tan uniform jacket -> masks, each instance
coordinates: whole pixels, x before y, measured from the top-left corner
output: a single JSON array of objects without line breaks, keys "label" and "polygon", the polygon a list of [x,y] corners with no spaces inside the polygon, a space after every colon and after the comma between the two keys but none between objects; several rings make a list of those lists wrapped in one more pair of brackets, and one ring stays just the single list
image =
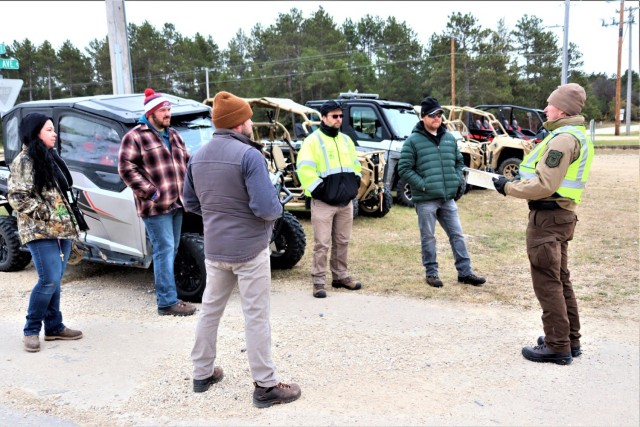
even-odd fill
[{"label": "tan uniform jacket", "polygon": [[[558,197],[554,194],[561,184],[569,167],[580,155],[580,143],[575,137],[567,133],[562,133],[553,138],[547,145],[546,149],[536,167],[536,178],[528,179],[506,183],[505,188],[506,194],[513,197],[530,200],[554,201],[564,209],[575,211],[577,204],[571,199]],[[583,116],[573,116],[545,122],[545,128],[551,131],[566,125],[584,125],[585,120]],[[562,153],[562,157],[558,166],[551,168],[547,166],[546,160],[551,149]]]}]

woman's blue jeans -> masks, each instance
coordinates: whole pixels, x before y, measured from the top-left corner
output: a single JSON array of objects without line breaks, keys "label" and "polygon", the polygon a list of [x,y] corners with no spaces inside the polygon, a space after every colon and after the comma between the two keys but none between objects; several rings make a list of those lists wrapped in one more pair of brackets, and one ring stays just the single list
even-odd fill
[{"label": "woman's blue jeans", "polygon": [[158,308],[166,308],[174,305],[178,303],[174,272],[174,263],[180,241],[181,230],[183,214],[183,210],[179,208],[166,214],[156,215],[144,218],[142,218],[152,245],[154,276],[157,304]]},{"label": "woman's blue jeans", "polygon": [[438,221],[446,233],[448,237],[455,261],[455,266],[459,276],[467,276],[473,274],[471,263],[467,250],[459,217],[456,203],[452,200],[433,200],[414,204],[417,213],[421,238],[422,260],[423,265],[426,271],[426,275],[438,276],[438,269],[435,230],[436,220]]},{"label": "woman's blue jeans", "polygon": [[[68,239],[40,239],[31,241],[26,244],[32,256],[32,260],[38,274],[38,281],[31,292],[24,330],[24,336],[39,335],[43,321],[45,335],[50,336],[59,334],[65,327],[62,321],[62,315],[60,308],[61,280],[65,271],[70,254],[72,241]],[[61,252],[64,256],[64,260],[61,259]]]}]

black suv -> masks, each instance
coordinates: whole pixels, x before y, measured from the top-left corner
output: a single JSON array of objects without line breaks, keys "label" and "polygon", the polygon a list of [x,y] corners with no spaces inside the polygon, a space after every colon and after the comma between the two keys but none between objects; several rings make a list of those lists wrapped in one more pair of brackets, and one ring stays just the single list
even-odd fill
[{"label": "black suv", "polygon": [[[151,247],[142,221],[137,215],[133,194],[121,179],[117,167],[120,142],[125,133],[134,127],[143,113],[144,94],[112,95],[26,102],[13,107],[2,117],[5,162],[0,163],[0,206],[6,209],[10,216],[0,216],[0,271],[15,271],[23,269],[31,261],[30,253],[19,245],[16,221],[6,197],[11,162],[21,149],[18,133],[18,124],[28,113],[37,112],[52,117],[57,136],[56,148],[71,170],[80,205],[90,229],[82,233],[79,245],[85,253],[78,259],[115,265],[148,268],[152,261]],[[202,218],[198,215],[185,213],[181,239],[175,263],[176,282],[179,299],[199,302],[205,287],[206,272],[204,263]],[[171,126],[180,132],[190,153],[194,153],[211,139],[214,129],[210,115],[210,108],[198,102],[166,94],[172,104]],[[285,211],[283,217],[277,222],[271,246],[271,267],[276,268],[291,268],[303,257],[306,243],[303,228],[296,218]],[[274,177],[273,182],[278,185],[278,180]]]}]

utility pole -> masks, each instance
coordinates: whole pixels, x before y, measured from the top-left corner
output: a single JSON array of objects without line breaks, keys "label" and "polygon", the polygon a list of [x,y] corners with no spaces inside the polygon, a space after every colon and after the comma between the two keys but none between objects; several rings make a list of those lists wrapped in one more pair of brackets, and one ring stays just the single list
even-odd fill
[{"label": "utility pole", "polygon": [[565,11],[563,33],[563,58],[562,71],[561,84],[563,85],[567,84],[568,80],[568,42],[569,22],[569,18],[570,0],[565,0]]},{"label": "utility pole", "polygon": [[451,93],[451,105],[455,107],[455,35],[454,37],[452,33],[451,38]]},{"label": "utility pole", "polygon": [[629,24],[628,32],[629,46],[629,57],[627,75],[627,93],[625,113],[626,131],[626,135],[629,136],[631,135],[631,116],[632,106],[631,102],[632,84],[632,41],[634,18],[634,11],[640,9],[637,7],[635,8],[628,8],[629,15],[627,23]]},{"label": "utility pole", "polygon": [[113,94],[129,94],[133,93],[132,72],[129,47],[127,34],[126,23],[124,0],[105,0],[106,5],[108,32],[108,37],[111,67],[113,90]]},{"label": "utility pole", "polygon": [[[617,23],[613,18],[610,24],[606,24],[602,20],[602,26],[609,26],[616,25],[619,27],[618,43],[618,59],[616,84],[615,129],[615,135],[620,136],[620,131],[621,89],[621,70],[622,48],[624,33],[623,29],[624,19],[624,0],[621,0],[620,10],[615,12],[620,14],[620,18]],[[633,12],[639,9],[631,7],[627,9],[629,16],[627,23],[629,24],[629,63],[627,73],[627,99],[625,111],[626,130],[626,134],[630,135],[631,104],[632,76],[632,29],[634,21],[634,17]]]}]

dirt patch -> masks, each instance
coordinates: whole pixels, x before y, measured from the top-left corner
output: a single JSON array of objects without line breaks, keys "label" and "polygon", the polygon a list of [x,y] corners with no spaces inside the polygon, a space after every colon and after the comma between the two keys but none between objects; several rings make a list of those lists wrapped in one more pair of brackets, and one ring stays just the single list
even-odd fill
[{"label": "dirt patch", "polygon": [[[638,321],[637,276],[620,277],[622,267],[638,270],[637,248],[631,259],[616,260],[610,247],[617,239],[598,238],[603,260],[590,270],[588,259],[576,277],[613,265],[604,276],[598,271],[600,288],[593,292],[615,292],[619,302],[614,314],[592,303],[582,311],[583,355],[568,366],[530,363],[519,354],[522,346],[531,345],[542,332],[539,308],[532,300],[526,272],[509,272],[523,277],[519,291],[528,303],[509,304],[490,298],[496,288],[514,280],[496,277],[483,290],[454,284],[450,279],[439,294],[390,295],[367,288],[357,292],[330,290],[326,300],[313,299],[308,281],[308,269],[303,266],[275,279],[272,294],[273,354],[281,380],[301,384],[302,398],[291,404],[260,410],[251,406],[252,384],[246,356],[243,319],[237,293],[232,296],[220,328],[218,362],[225,372],[225,379],[202,395],[192,393],[190,355],[197,318],[169,318],[156,315],[152,271],[86,264],[70,267],[63,286],[62,307],[66,325],[83,330],[83,340],[43,342],[40,353],[30,354],[22,350],[21,335],[29,294],[36,275],[32,265],[22,272],[0,274],[3,297],[0,301],[0,357],[3,374],[0,378],[0,425],[30,424],[99,426],[170,425],[553,425],[639,425],[640,326]],[[593,184],[606,186],[614,194],[618,187],[638,188],[638,155],[610,160],[626,173],[617,178],[594,168]],[[603,224],[604,209],[594,209],[594,213],[582,212],[582,221]],[[631,298],[621,298],[613,278],[629,281]],[[637,204],[630,223],[615,225],[637,232]],[[609,157],[598,152],[600,164]],[[613,196],[602,200],[616,204]]]}]

